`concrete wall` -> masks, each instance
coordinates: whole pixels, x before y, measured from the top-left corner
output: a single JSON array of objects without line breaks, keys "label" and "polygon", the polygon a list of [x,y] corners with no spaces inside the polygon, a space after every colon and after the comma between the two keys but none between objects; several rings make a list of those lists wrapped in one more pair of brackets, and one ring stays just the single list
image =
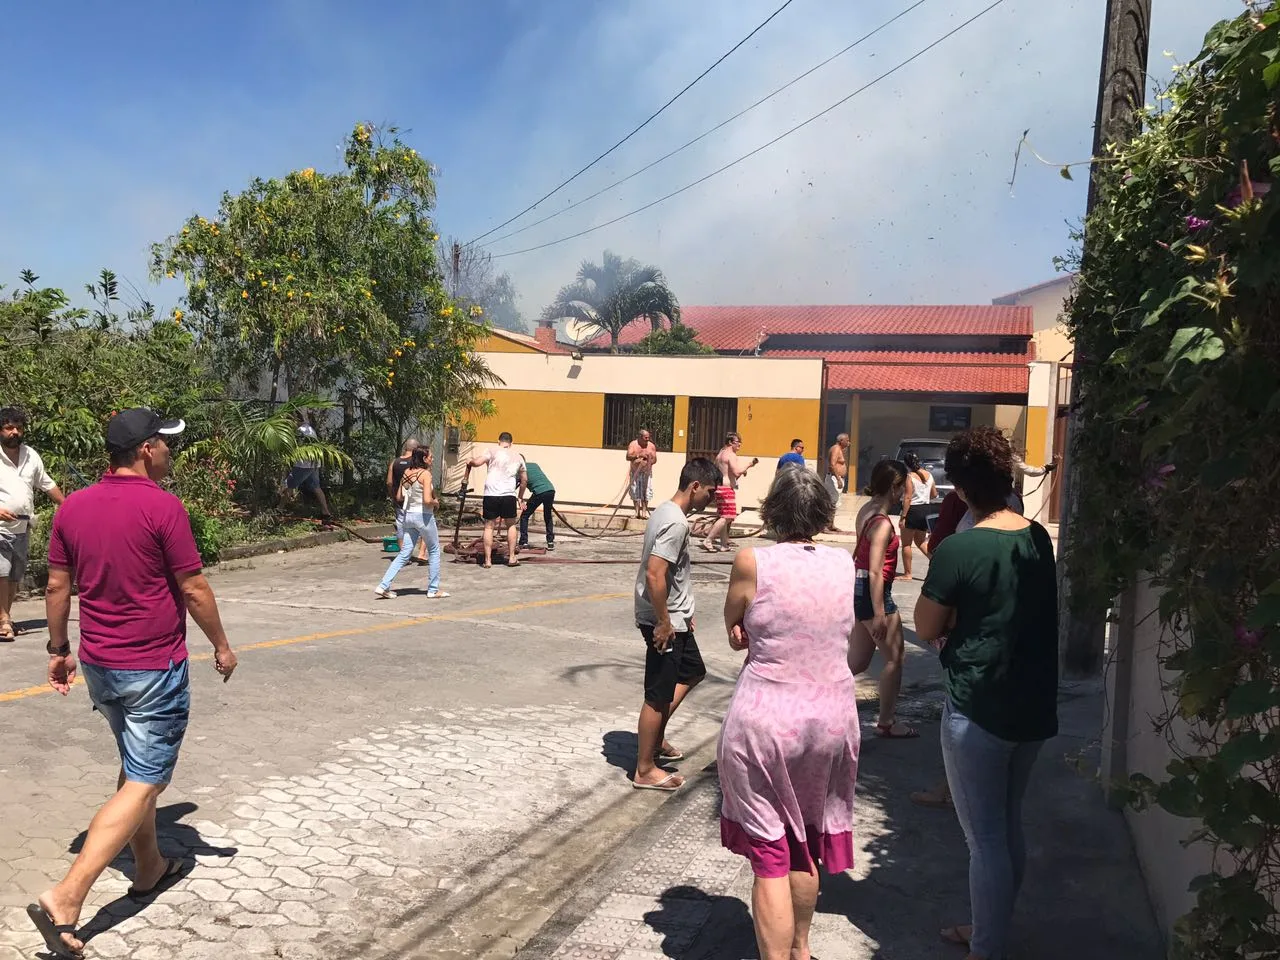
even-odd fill
[{"label": "concrete wall", "polygon": [[[1171,678],[1159,663],[1161,628],[1157,611],[1161,593],[1143,584],[1122,597],[1117,626],[1111,631],[1111,664],[1106,679],[1109,714],[1104,716],[1102,770],[1104,787],[1141,773],[1158,782],[1168,777],[1164,769],[1176,754],[1165,733],[1156,732],[1151,718],[1163,715],[1169,695],[1164,688]],[[1168,939],[1173,922],[1194,905],[1194,897],[1187,889],[1191,879],[1212,869],[1212,851],[1200,842],[1184,847],[1183,842],[1199,823],[1173,816],[1158,807],[1141,812],[1125,810],[1137,855],[1158,922]],[[1185,723],[1176,723],[1172,732],[1179,750],[1194,752]]]},{"label": "concrete wall", "polygon": [[[479,421],[474,435],[461,442],[458,454],[445,457],[445,489],[457,489],[464,471],[462,465],[477,447],[496,442],[498,433],[509,430],[522,453],[544,469],[562,501],[615,504],[627,481],[628,469],[623,449],[603,449],[606,396],[624,394],[675,397],[672,452],[660,452],[655,469],[655,496],[659,501],[674,493],[686,455],[690,397],[734,398],[737,403],[737,431],[743,436],[742,456],[759,458],[761,463],[741,481],[739,508],[756,507],[771,483],[778,457],[787,451],[793,437],[803,439],[809,457],[818,456],[823,361],[816,359],[787,359],[719,357],[651,357],[590,355],[577,362],[566,356],[513,352],[484,353],[483,357],[505,385],[488,393],[496,409],[493,416]],[[473,475],[472,488],[483,483],[483,469]]]},{"label": "concrete wall", "polygon": [[1048,362],[1070,362],[1073,354],[1073,346],[1062,323],[1062,316],[1065,302],[1072,294],[1075,277],[1064,275],[1055,280],[996,300],[996,304],[1030,306],[1033,310],[1033,340],[1036,346],[1036,359]]},{"label": "concrete wall", "polygon": [[962,402],[903,400],[871,400],[863,398],[860,404],[857,436],[860,447],[871,447],[867,457],[860,465],[861,476],[883,456],[893,456],[901,439],[922,438],[950,439],[954,431],[929,431],[929,410],[931,406],[969,406],[971,410],[971,426],[996,425],[997,406],[990,404],[967,404]]},{"label": "concrete wall", "polygon": [[[1038,362],[1031,365],[1025,423],[1025,462],[1032,466],[1042,466],[1054,459],[1053,440],[1053,426],[1056,413],[1057,364]],[[1048,520],[1047,500],[1049,492],[1049,482],[1032,481],[1024,485],[1024,514],[1042,523]]]}]

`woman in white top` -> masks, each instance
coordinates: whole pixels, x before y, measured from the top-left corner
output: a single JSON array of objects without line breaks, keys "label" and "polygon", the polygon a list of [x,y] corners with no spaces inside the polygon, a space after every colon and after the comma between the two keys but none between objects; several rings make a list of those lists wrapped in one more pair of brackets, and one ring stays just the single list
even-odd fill
[{"label": "woman in white top", "polygon": [[903,461],[908,468],[907,489],[901,521],[902,532],[901,537],[902,565],[904,577],[912,578],[912,545],[919,547],[924,551],[928,536],[928,516],[931,509],[930,505],[937,493],[935,481],[929,471],[923,468],[916,454],[909,452],[904,454]]},{"label": "woman in white top", "polygon": [[410,465],[403,476],[396,496],[404,511],[402,549],[391,562],[382,580],[374,592],[379,598],[390,599],[397,596],[390,586],[400,571],[409,561],[419,540],[425,538],[428,552],[428,599],[447,598],[449,594],[439,590],[441,554],[441,545],[434,512],[441,504],[434,491],[431,473],[432,455],[429,447],[421,446],[413,451]]}]

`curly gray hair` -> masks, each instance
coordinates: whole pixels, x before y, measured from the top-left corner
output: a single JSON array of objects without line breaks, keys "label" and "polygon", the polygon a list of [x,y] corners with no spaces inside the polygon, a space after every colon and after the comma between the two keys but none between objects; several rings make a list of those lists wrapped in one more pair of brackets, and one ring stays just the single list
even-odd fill
[{"label": "curly gray hair", "polygon": [[808,540],[832,526],[835,513],[835,505],[821,479],[813,471],[798,468],[781,470],[776,474],[761,508],[761,519],[779,542]]}]

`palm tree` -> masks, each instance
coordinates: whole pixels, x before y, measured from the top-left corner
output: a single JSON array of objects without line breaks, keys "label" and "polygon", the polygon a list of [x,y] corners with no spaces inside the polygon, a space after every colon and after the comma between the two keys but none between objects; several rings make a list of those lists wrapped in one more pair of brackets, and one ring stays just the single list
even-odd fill
[{"label": "palm tree", "polygon": [[277,405],[260,401],[224,401],[212,410],[210,435],[187,446],[178,457],[180,464],[208,461],[228,466],[237,478],[251,485],[251,496],[260,501],[273,488],[286,470],[298,461],[310,461],[331,469],[345,469],[352,465],[351,458],[336,445],[322,441],[301,442],[296,428],[308,411],[316,412],[333,408],[334,402],[311,394],[299,394]]},{"label": "palm tree", "polygon": [[678,324],[680,317],[679,305],[660,268],[641,264],[634,259],[624,259],[609,251],[605,251],[600,266],[585,260],[578,270],[575,281],[563,287],[543,313],[544,321],[569,317],[581,320],[610,335],[610,351],[617,354],[620,334],[627,325],[643,318],[649,320],[653,330],[662,329],[664,319],[670,324]]}]

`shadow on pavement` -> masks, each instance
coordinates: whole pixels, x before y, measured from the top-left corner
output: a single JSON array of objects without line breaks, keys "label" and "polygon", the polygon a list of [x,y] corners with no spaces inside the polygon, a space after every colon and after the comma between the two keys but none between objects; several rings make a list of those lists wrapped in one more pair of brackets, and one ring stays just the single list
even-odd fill
[{"label": "shadow on pavement", "polygon": [[[1036,767],[1024,806],[1028,854],[1027,873],[1013,920],[1008,948],[1010,955],[1045,960],[1072,960],[1083,955],[1101,960],[1159,960],[1163,954],[1123,816],[1106,808],[1091,772],[1096,768],[1096,735],[1100,696],[1060,693],[1061,735],[1047,744]],[[849,874],[823,878],[818,913],[842,915],[878,947],[869,955],[887,960],[965,954],[940,942],[941,927],[968,922],[968,853],[954,811],[922,809],[909,802],[908,793],[941,778],[942,767],[936,722],[921,727],[922,739],[913,743],[864,742],[858,781],[859,807],[872,802],[884,811],[882,831],[865,846],[866,876],[859,880]]]},{"label": "shadow on pavement", "polygon": [[[199,867],[193,863],[193,857],[234,857],[239,848],[214,846],[206,842],[195,828],[180,821],[199,810],[197,803],[179,802],[156,809],[157,831],[160,849],[168,857],[181,859],[185,862],[180,879],[184,879],[194,872],[198,875]],[[80,927],[77,935],[86,942],[142,911],[163,894],[163,889],[153,896],[134,898],[123,896],[100,907],[95,915]],[[127,845],[109,866],[132,878],[134,874],[134,865],[131,850]],[[70,853],[77,854],[82,850],[87,833],[83,830],[68,847]]]},{"label": "shadow on pavement", "polygon": [[615,730],[604,734],[602,740],[602,754],[610,765],[623,771],[629,779],[634,776],[638,747],[637,735],[635,731],[623,731]]},{"label": "shadow on pavement", "polygon": [[712,926],[726,936],[717,937],[716,950],[728,948],[730,952],[722,955],[743,959],[758,957],[751,917],[747,905],[737,897],[712,895],[693,885],[682,885],[669,888],[659,895],[660,910],[644,913],[643,920],[661,939],[659,947],[663,956],[684,960],[705,954],[690,950],[704,926]]}]

